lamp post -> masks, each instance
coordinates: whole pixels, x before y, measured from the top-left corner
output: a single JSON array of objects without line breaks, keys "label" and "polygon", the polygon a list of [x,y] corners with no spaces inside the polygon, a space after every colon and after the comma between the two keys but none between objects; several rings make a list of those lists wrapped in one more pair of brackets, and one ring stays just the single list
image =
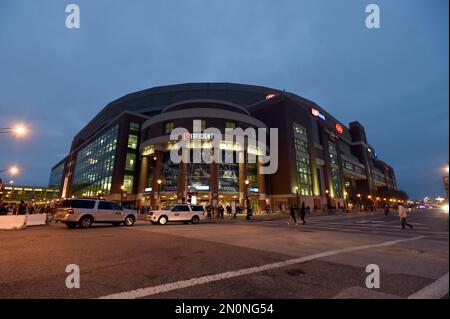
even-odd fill
[{"label": "lamp post", "polygon": [[123,199],[125,191],[125,186],[123,185],[121,185],[121,195],[120,204],[122,208],[123,205]]},{"label": "lamp post", "polygon": [[358,193],[357,196],[357,204],[359,205],[360,211],[361,212],[362,211],[361,202],[361,194]]},{"label": "lamp post", "polygon": [[159,179],[157,181],[158,186],[157,195],[157,209],[159,209],[160,201],[160,193],[162,181],[163,180]]},{"label": "lamp post", "polygon": [[372,196],[371,195],[367,195],[369,196],[367,197],[371,207],[372,212],[373,210],[373,203]]},{"label": "lamp post", "polygon": [[325,191],[327,199],[327,206],[328,214],[331,214],[331,204],[329,195],[329,191],[327,188]]},{"label": "lamp post", "polygon": [[7,172],[8,172],[12,175],[17,175],[19,171],[18,167],[16,166],[12,166],[12,167],[4,169],[0,169],[0,173]]},{"label": "lamp post", "polygon": [[26,127],[22,125],[17,125],[19,126],[8,128],[0,128],[0,134],[14,134],[18,137],[22,137],[26,135],[28,132],[27,128]]},{"label": "lamp post", "polygon": [[247,214],[246,219],[249,220],[250,218],[250,212],[249,197],[248,192],[249,180],[246,179],[245,182],[245,202]]},{"label": "lamp post", "polygon": [[300,203],[299,198],[299,187],[297,186],[295,186],[296,195],[297,207],[298,209],[299,205],[299,201]]}]

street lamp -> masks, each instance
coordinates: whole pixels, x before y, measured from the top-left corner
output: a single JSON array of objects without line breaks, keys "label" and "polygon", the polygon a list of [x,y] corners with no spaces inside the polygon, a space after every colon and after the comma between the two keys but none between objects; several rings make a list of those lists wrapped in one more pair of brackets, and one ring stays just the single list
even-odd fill
[{"label": "street lamp", "polygon": [[297,207],[299,207],[299,187],[297,186],[295,186],[296,195],[297,203]]},{"label": "street lamp", "polygon": [[359,206],[360,210],[361,211],[362,211],[361,202],[361,194],[358,193],[357,196],[357,202]]},{"label": "street lamp", "polygon": [[0,169],[0,173],[2,173],[7,171],[12,175],[17,175],[19,171],[18,167],[16,166],[11,166],[10,168],[2,169]]},{"label": "street lamp", "polygon": [[158,191],[157,195],[158,199],[157,197],[158,202],[157,209],[159,209],[160,199],[160,193],[162,181],[163,180],[159,179],[157,181],[158,187]]},{"label": "street lamp", "polygon": [[250,219],[249,204],[249,198],[248,189],[249,183],[250,183],[248,179],[246,179],[245,182],[246,187],[245,188],[245,203],[247,212],[247,216],[246,219],[248,220]]},{"label": "street lamp", "polygon": [[17,126],[10,128],[0,128],[0,133],[9,133],[14,134],[18,137],[22,137],[28,134],[28,129],[23,125],[17,125]]},{"label": "street lamp", "polygon": [[123,204],[123,199],[125,190],[125,186],[123,185],[121,185],[121,196],[120,203],[122,207]]}]

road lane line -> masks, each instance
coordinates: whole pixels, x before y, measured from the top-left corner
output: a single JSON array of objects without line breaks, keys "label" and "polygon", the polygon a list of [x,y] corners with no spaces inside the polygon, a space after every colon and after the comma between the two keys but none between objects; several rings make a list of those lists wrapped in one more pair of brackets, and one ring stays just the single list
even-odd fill
[{"label": "road lane line", "polygon": [[449,291],[449,272],[434,282],[428,286],[427,286],[421,290],[409,296],[408,299],[439,299],[445,296]]},{"label": "road lane line", "polygon": [[389,241],[377,244],[373,244],[361,246],[351,247],[328,251],[307,256],[269,264],[232,271],[185,280],[175,282],[161,285],[112,294],[100,297],[99,299],[136,299],[181,289],[218,281],[261,272],[288,266],[295,264],[302,263],[330,256],[346,253],[373,248],[384,247],[398,244],[404,242],[423,239],[426,236],[418,236],[411,238]]}]

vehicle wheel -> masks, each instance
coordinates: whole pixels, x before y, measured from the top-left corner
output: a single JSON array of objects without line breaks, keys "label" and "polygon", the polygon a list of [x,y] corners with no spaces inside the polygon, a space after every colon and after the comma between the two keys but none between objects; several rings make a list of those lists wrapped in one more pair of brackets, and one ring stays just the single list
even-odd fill
[{"label": "vehicle wheel", "polygon": [[85,216],[80,219],[79,224],[80,228],[87,228],[91,227],[93,222],[92,217],[89,216]]},{"label": "vehicle wheel", "polygon": [[111,224],[115,227],[121,226],[119,225],[122,223],[119,222],[115,222]]},{"label": "vehicle wheel", "polygon": [[168,220],[166,216],[161,216],[158,221],[160,225],[164,225],[166,224]]},{"label": "vehicle wheel", "polygon": [[194,224],[198,224],[199,222],[199,217],[197,216],[193,216],[191,220],[191,223]]},{"label": "vehicle wheel", "polygon": [[127,226],[133,226],[135,222],[135,217],[131,215],[130,215],[128,216],[127,216],[124,222],[124,225]]},{"label": "vehicle wheel", "polygon": [[76,228],[77,224],[78,223],[71,222],[67,222],[66,225],[69,229],[73,229]]}]

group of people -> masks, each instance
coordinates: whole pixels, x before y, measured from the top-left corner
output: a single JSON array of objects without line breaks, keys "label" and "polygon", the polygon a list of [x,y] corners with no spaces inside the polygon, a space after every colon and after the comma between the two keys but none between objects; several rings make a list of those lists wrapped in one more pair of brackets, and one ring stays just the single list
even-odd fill
[{"label": "group of people", "polygon": [[22,200],[19,204],[13,203],[7,204],[9,203],[2,203],[0,206],[0,215],[20,215],[33,214],[52,213],[55,208],[50,205],[43,205],[27,204]]},{"label": "group of people", "polygon": [[298,214],[299,215],[301,220],[302,220],[303,225],[307,224],[305,218],[307,213],[309,212],[310,208],[309,206],[305,206],[305,202],[303,202],[301,208],[299,209],[298,205],[291,205],[290,210],[290,217],[288,221],[288,224],[292,224],[297,225],[296,215]]},{"label": "group of people", "polygon": [[[210,219],[213,215],[215,211],[219,219],[224,219],[224,216],[225,212],[234,219],[236,219],[238,214],[242,214],[243,210],[243,208],[238,204],[236,204],[234,211],[232,207],[229,203],[225,207],[221,204],[219,204],[219,206],[215,208],[210,205],[207,205],[206,208],[207,214]],[[250,206],[248,209],[247,207],[247,218],[248,220],[250,216],[252,211]]]}]

